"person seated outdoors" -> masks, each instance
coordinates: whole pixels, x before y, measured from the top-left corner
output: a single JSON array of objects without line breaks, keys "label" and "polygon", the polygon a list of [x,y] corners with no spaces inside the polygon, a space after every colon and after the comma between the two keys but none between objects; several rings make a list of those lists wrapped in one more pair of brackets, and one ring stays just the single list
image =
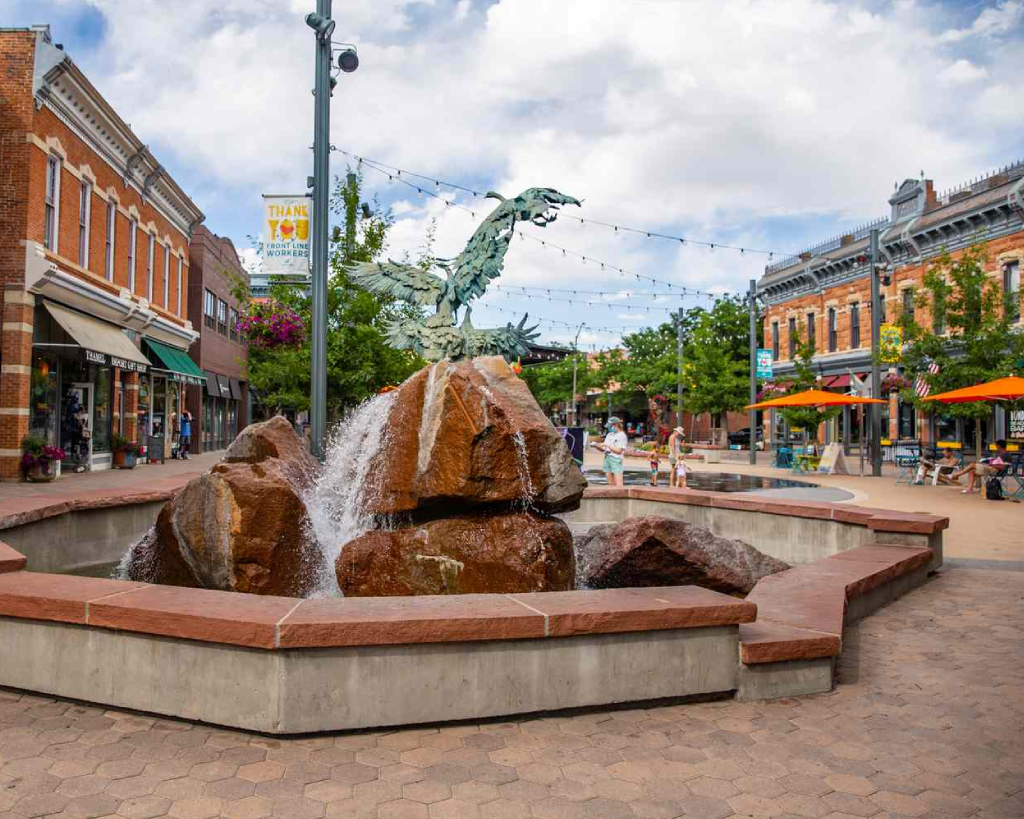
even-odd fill
[{"label": "person seated outdoors", "polygon": [[993,456],[979,459],[979,460],[959,470],[952,473],[951,478],[956,479],[965,474],[969,474],[969,483],[967,488],[963,490],[964,494],[973,492],[977,483],[979,489],[984,483],[985,479],[992,477],[1001,477],[1006,471],[1011,461],[1011,457],[1006,447],[1006,442],[1003,438],[995,442],[996,450]]},{"label": "person seated outdoors", "polygon": [[925,482],[931,476],[934,483],[940,482],[957,485],[959,481],[953,478],[952,474],[959,464],[957,459],[952,450],[944,448],[942,457],[935,461],[922,458],[920,461],[914,483],[919,485]]}]

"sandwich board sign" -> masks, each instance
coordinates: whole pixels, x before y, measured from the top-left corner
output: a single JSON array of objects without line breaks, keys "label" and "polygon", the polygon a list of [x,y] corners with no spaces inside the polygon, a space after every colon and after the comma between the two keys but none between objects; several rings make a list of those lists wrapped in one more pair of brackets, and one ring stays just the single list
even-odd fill
[{"label": "sandwich board sign", "polygon": [[817,471],[821,473],[842,475],[849,474],[845,462],[845,458],[842,445],[836,442],[827,445],[824,450]]}]

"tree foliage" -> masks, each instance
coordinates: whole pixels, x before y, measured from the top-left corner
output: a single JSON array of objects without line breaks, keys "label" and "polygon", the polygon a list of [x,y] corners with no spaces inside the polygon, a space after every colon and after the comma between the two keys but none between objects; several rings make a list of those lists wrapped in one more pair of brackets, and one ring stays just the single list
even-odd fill
[{"label": "tree foliage", "polygon": [[[394,221],[391,213],[377,204],[361,202],[362,174],[348,173],[344,180],[338,178],[331,200],[331,211],[342,223],[334,226],[330,239],[327,297],[327,407],[329,417],[336,418],[344,408],[357,405],[378,392],[382,387],[399,383],[426,363],[410,352],[394,350],[386,344],[383,329],[386,322],[405,314],[410,308],[369,293],[351,282],[344,269],[353,262],[374,260],[383,252],[388,231]],[[289,408],[300,411],[309,409],[311,388],[311,351],[308,331],[304,342],[299,346],[268,349],[249,348],[248,379],[271,409]],[[311,296],[305,289],[275,283],[271,288],[271,298],[302,316],[307,330],[311,329]]]},{"label": "tree foliage", "polygon": [[595,385],[594,372],[590,367],[588,358],[583,353],[573,352],[561,360],[536,364],[524,367],[521,376],[542,408],[549,411],[556,406],[571,402],[574,361],[576,364],[576,391],[578,395],[585,395],[588,389]]},{"label": "tree foliage", "polygon": [[[945,252],[929,263],[921,291],[916,294],[915,307],[930,318],[927,326],[909,312],[900,317],[905,342],[902,359],[905,370],[915,378],[925,378],[932,394],[974,385],[999,378],[1020,370],[1024,351],[1024,333],[1012,322],[1017,313],[1006,300],[1020,294],[1004,294],[1000,283],[987,272],[988,257],[986,244],[979,244],[969,248],[956,258]],[[939,411],[950,416],[978,420],[988,417],[992,409],[989,401],[941,405],[922,400],[911,386],[901,391],[901,399],[927,412]],[[928,373],[929,362],[935,362],[940,369],[937,373]]]}]

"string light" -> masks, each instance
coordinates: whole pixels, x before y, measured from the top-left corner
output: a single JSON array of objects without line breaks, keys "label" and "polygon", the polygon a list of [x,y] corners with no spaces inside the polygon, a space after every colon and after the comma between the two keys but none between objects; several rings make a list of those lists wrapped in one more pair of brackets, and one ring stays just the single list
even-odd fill
[{"label": "string light", "polygon": [[[587,224],[596,225],[613,229],[615,233],[626,232],[644,235],[649,239],[658,238],[677,242],[683,245],[689,244],[707,248],[712,251],[716,249],[737,251],[742,255],[749,253],[765,255],[771,260],[777,255],[781,257],[794,256],[799,254],[775,250],[748,247],[690,238],[583,217],[576,216],[562,211],[560,218],[577,220],[582,227]],[[464,192],[476,198],[482,198],[486,195],[471,188],[402,169],[331,146],[331,150],[341,153],[382,172],[391,171],[399,176],[403,173],[410,176],[432,182],[437,186],[442,186]]]}]

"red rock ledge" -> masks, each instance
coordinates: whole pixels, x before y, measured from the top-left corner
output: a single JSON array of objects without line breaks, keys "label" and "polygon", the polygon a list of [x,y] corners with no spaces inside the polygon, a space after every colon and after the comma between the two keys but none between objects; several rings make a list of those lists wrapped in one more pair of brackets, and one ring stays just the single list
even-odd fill
[{"label": "red rock ledge", "polygon": [[899,533],[930,534],[946,529],[949,525],[948,517],[919,513],[907,513],[890,510],[833,503],[756,497],[738,497],[734,494],[698,490],[649,487],[613,487],[591,486],[584,491],[584,499],[615,498],[639,499],[686,505],[692,505],[833,521],[863,525],[875,531]]},{"label": "red rock ledge", "polygon": [[377,645],[533,638],[730,625],[754,622],[757,610],[755,604],[696,587],[675,587],[533,594],[329,599],[309,600],[153,585],[114,580],[22,571],[24,558],[4,544],[0,544],[0,616],[53,621],[264,649]]}]

